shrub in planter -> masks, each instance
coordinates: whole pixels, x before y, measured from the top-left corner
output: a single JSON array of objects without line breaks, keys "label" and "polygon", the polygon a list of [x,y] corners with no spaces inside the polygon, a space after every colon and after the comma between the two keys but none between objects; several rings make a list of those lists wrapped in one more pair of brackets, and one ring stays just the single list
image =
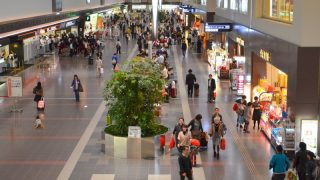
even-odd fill
[{"label": "shrub in planter", "polygon": [[162,101],[161,90],[163,89],[165,81],[161,77],[161,72],[160,67],[151,60],[151,59],[139,57],[135,57],[130,62],[127,69],[120,69],[120,71],[114,74],[111,80],[106,83],[104,90],[104,98],[107,102],[109,109],[108,113],[111,117],[113,121],[113,125],[106,128],[106,132],[116,136],[127,136],[129,126],[140,126],[143,137],[153,136],[159,134],[165,133],[168,129],[165,127],[156,123],[156,118],[154,114],[154,104],[158,103]]}]

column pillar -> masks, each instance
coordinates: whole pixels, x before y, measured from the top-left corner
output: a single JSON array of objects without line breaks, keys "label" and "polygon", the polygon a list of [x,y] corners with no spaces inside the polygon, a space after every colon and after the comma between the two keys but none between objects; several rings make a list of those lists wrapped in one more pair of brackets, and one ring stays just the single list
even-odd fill
[{"label": "column pillar", "polygon": [[214,19],[216,7],[216,0],[207,0],[207,22],[214,22]]}]

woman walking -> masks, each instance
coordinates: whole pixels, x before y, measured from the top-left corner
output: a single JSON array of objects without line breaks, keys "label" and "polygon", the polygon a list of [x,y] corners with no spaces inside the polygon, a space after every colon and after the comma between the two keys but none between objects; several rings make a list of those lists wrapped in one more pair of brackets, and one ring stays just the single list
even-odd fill
[{"label": "woman walking", "polygon": [[221,121],[222,117],[221,119],[218,115],[217,118],[213,118],[213,122],[209,131],[209,135],[213,138],[212,139],[214,154],[214,158],[215,156],[218,160],[219,159],[220,143],[224,133],[223,132],[223,122]]},{"label": "woman walking", "polygon": [[185,146],[190,146],[190,141],[191,137],[189,133],[188,132],[188,127],[187,125],[183,125],[182,127],[182,131],[179,132],[178,137],[178,144],[179,152],[182,152],[182,148]]},{"label": "woman walking", "polygon": [[80,96],[80,94],[78,93],[83,92],[83,88],[81,83],[77,75],[75,74],[71,85],[71,89],[72,87],[75,95],[76,102],[79,102]]},{"label": "woman walking", "polygon": [[36,106],[38,109],[38,103],[43,97],[43,88],[40,81],[39,83],[38,81],[37,86],[36,85],[33,89],[33,94],[35,94],[34,101],[36,102]]},{"label": "woman walking", "polygon": [[102,65],[102,61],[100,57],[98,56],[97,55],[96,64],[96,76],[100,78],[101,76],[101,74],[102,72],[101,73],[102,69],[101,71]]},{"label": "woman walking", "polygon": [[172,136],[173,135],[175,139],[174,138],[176,146],[179,150],[178,145],[178,136],[181,131],[182,131],[184,124],[185,126],[184,122],[184,118],[182,117],[180,117],[178,122],[174,128],[173,132]]}]

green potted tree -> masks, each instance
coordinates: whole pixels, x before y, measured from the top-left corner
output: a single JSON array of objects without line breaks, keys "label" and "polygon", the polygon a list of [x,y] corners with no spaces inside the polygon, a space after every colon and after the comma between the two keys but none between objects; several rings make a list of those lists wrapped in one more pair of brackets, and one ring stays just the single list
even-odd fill
[{"label": "green potted tree", "polygon": [[[155,115],[154,116],[155,105],[163,100],[161,92],[164,86],[165,81],[161,77],[161,71],[159,66],[147,58],[136,57],[127,63],[127,68],[122,68],[119,72],[115,73],[110,81],[107,81],[104,90],[104,99],[107,101],[109,121],[112,119],[111,125],[110,125],[105,128],[106,136],[106,152],[108,151],[115,155],[113,156],[126,158],[137,157],[150,157],[152,152],[154,155],[154,137],[155,137],[168,131],[168,128],[157,123]],[[128,138],[128,130],[129,126],[139,126],[141,129],[141,138]],[[146,146],[150,153],[145,153]],[[133,153],[129,150],[135,149]],[[142,145],[145,148],[141,148]]]}]

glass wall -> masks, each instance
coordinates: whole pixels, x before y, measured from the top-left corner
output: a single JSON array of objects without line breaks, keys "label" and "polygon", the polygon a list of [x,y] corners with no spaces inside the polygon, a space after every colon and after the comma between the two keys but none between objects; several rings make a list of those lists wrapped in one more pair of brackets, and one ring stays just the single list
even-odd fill
[{"label": "glass wall", "polygon": [[[221,8],[230,8],[232,10],[237,11],[241,13],[247,14],[248,10],[248,0],[230,0],[230,2],[227,0],[217,0],[217,7]],[[228,7],[228,3],[230,3],[230,6]]]},{"label": "glass wall", "polygon": [[263,17],[285,22],[290,22],[290,24],[293,20],[293,0],[263,0]]},{"label": "glass wall", "polygon": [[228,0],[217,0],[217,7],[222,8],[228,8]]}]

